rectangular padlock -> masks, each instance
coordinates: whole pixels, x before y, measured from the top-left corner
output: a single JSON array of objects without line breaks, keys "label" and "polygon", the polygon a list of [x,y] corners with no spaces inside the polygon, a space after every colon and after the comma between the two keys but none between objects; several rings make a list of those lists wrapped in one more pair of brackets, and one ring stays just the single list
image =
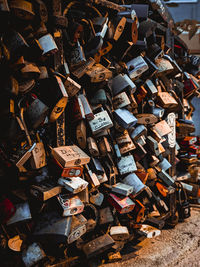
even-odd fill
[{"label": "rectangular padlock", "polygon": [[72,71],[72,74],[79,79],[95,64],[95,60],[91,57],[79,67]]},{"label": "rectangular padlock", "polygon": [[172,132],[172,130],[168,124],[165,120],[163,120],[155,124],[152,128],[153,129],[155,129],[158,134],[162,137],[166,135],[167,135]]},{"label": "rectangular padlock", "polygon": [[105,111],[102,111],[94,115],[94,119],[90,121],[89,122],[90,127],[94,135],[95,134],[96,134],[104,130],[111,128],[113,125],[113,124],[109,116],[108,112],[104,110]]},{"label": "rectangular padlock", "polygon": [[135,203],[128,197],[122,197],[122,196],[120,197],[110,193],[108,198],[108,202],[121,214],[129,213],[130,212],[134,209],[135,205]]},{"label": "rectangular padlock", "polygon": [[79,177],[74,177],[68,178],[70,177],[66,177],[64,178],[59,178],[58,180],[58,184],[64,187],[65,189],[74,194],[78,193],[85,189],[88,185],[88,182]]},{"label": "rectangular padlock", "polygon": [[137,120],[135,116],[129,111],[128,110],[123,108],[124,109],[118,109],[114,111],[114,117],[119,125],[123,127],[125,129],[127,129],[133,127],[137,122]]},{"label": "rectangular padlock", "polygon": [[57,195],[62,192],[61,191],[62,187],[57,185],[58,184],[52,181],[53,180],[47,179],[49,180],[45,180],[36,185],[31,185],[30,191],[31,195],[35,196],[37,198],[42,201],[45,201]]},{"label": "rectangular padlock", "polygon": [[131,103],[126,93],[127,92],[123,92],[117,95],[113,98],[113,103],[114,109],[122,108],[127,106],[131,104]]},{"label": "rectangular padlock", "polygon": [[43,143],[42,142],[38,142],[32,151],[31,165],[33,169],[38,169],[43,167],[46,166],[47,162],[46,161],[46,154]]},{"label": "rectangular padlock", "polygon": [[128,239],[129,239],[129,232],[127,227],[125,226],[112,226],[110,229],[110,235],[114,240],[119,241],[124,241]]},{"label": "rectangular padlock", "polygon": [[98,157],[100,153],[99,154],[99,150],[96,142],[94,138],[90,137],[88,137],[87,140],[88,145],[88,149],[91,155],[91,156],[96,157]]},{"label": "rectangular padlock", "polygon": [[97,177],[96,173],[95,173],[90,169],[88,165],[85,165],[87,170],[87,173],[85,173],[85,176],[87,180],[90,184],[92,187],[98,187],[100,184],[99,179]]},{"label": "rectangular padlock", "polygon": [[177,101],[167,92],[158,92],[157,97],[157,99],[161,107],[166,108],[172,109],[177,107],[178,105]]},{"label": "rectangular padlock", "polygon": [[136,116],[138,125],[139,124],[147,125],[149,124],[153,124],[157,122],[158,120],[158,119],[155,115],[147,113],[143,113],[141,114],[137,114]]},{"label": "rectangular padlock", "polygon": [[86,97],[84,96],[86,95],[80,94],[79,93],[78,98],[80,98],[83,106],[85,117],[88,121],[89,121],[94,119],[94,115],[89,103]]},{"label": "rectangular padlock", "polygon": [[76,127],[76,137],[78,144],[81,148],[81,149],[85,149],[87,145],[86,127],[86,124],[84,120],[80,120],[82,121],[79,121]]},{"label": "rectangular padlock", "polygon": [[121,157],[121,158],[117,164],[119,171],[121,175],[123,174],[127,174],[127,173],[136,171],[137,169],[134,158],[132,155],[127,156]]},{"label": "rectangular padlock", "polygon": [[128,76],[127,74],[120,74],[116,76],[113,79],[109,80],[108,84],[111,89],[114,96],[115,96],[122,92],[123,91],[132,91],[132,93],[134,93],[136,89],[136,85],[133,82]]},{"label": "rectangular padlock", "polygon": [[110,235],[106,234],[104,235],[99,237],[87,243],[83,246],[83,250],[87,257],[87,258],[91,258],[96,256],[111,248],[115,243],[113,239],[112,239]]},{"label": "rectangular padlock", "polygon": [[100,209],[99,212],[99,224],[101,225],[111,223],[114,221],[113,215],[111,210],[110,207],[105,207],[107,208]]},{"label": "rectangular padlock", "polygon": [[151,80],[147,79],[144,85],[145,88],[148,92],[150,96],[155,96],[158,92],[157,88],[156,87]]},{"label": "rectangular padlock", "polygon": [[87,70],[86,74],[90,77],[91,84],[92,83],[98,83],[106,80],[112,78],[112,72],[103,66],[104,65],[98,64],[96,64],[92,66],[91,69]]},{"label": "rectangular padlock", "polygon": [[124,183],[131,186],[133,189],[132,195],[134,196],[141,192],[145,187],[145,186],[135,173],[132,173],[128,175],[123,179],[123,183]]},{"label": "rectangular padlock", "polygon": [[165,170],[163,171],[167,171],[170,167],[171,169],[171,165],[169,161],[165,158],[158,164],[158,165],[160,169]]},{"label": "rectangular padlock", "polygon": [[141,56],[139,56],[126,63],[127,67],[128,73],[131,79],[134,80],[140,76],[146,71],[147,71],[149,67],[148,68],[148,64],[145,61]]},{"label": "rectangular padlock", "polygon": [[38,263],[43,259],[47,256],[46,255],[44,251],[38,243],[32,243],[32,244],[28,246],[25,250],[23,250],[22,254],[22,258],[23,262],[26,267],[30,267]]},{"label": "rectangular padlock", "polygon": [[83,48],[80,44],[78,40],[76,44],[71,50],[70,57],[70,68],[73,72],[73,70],[78,68],[84,64],[85,62],[86,64],[86,60]]},{"label": "rectangular padlock", "polygon": [[164,170],[160,170],[162,171],[158,173],[158,177],[168,186],[173,186],[175,182],[173,178],[166,172]]},{"label": "rectangular padlock", "polygon": [[79,84],[69,77],[68,76],[64,83],[65,88],[70,98],[71,97],[72,97],[76,95],[81,89],[81,85]]},{"label": "rectangular padlock", "polygon": [[62,146],[55,148],[53,148],[51,152],[53,157],[64,167],[80,166],[85,164],[89,163],[90,159],[90,157],[76,145],[72,145],[74,146]]},{"label": "rectangular padlock", "polygon": [[118,183],[112,186],[112,189],[111,187],[112,192],[117,193],[124,196],[129,196],[133,191],[133,187],[125,183],[118,182]]},{"label": "rectangular padlock", "polygon": [[55,164],[54,167],[55,165],[55,170],[57,174],[61,177],[78,177],[82,176],[83,172],[83,167],[79,166],[80,167],[70,167],[64,168],[55,158],[54,160]]},{"label": "rectangular padlock", "polygon": [[32,218],[29,205],[28,202],[26,202],[24,203],[16,204],[15,207],[16,207],[16,211],[12,217],[8,220],[6,224],[9,225],[10,225],[20,222],[24,222],[28,220],[32,219]]},{"label": "rectangular padlock", "polygon": [[46,240],[49,238],[53,238],[53,240],[59,243],[64,242],[66,242],[66,238],[69,236],[71,225],[72,220],[72,216],[70,216],[66,218],[61,217],[57,212],[53,211],[54,212],[46,212],[39,215],[37,219],[33,234],[35,236],[39,239],[43,239]]},{"label": "rectangular padlock", "polygon": [[138,138],[144,135],[146,136],[147,134],[147,128],[143,125],[139,125],[132,131],[131,132],[130,137],[136,142]]},{"label": "rectangular padlock", "polygon": [[81,214],[77,215],[72,216],[72,219],[70,232],[67,239],[67,243],[70,244],[77,240],[78,239],[83,235],[85,234],[87,230],[86,227],[87,221],[85,217]]},{"label": "rectangular padlock", "polygon": [[73,197],[69,197],[68,195],[60,194],[57,197],[57,199],[62,208],[62,216],[64,217],[69,216],[76,215],[83,212],[84,208],[84,205],[80,199],[77,195]]}]

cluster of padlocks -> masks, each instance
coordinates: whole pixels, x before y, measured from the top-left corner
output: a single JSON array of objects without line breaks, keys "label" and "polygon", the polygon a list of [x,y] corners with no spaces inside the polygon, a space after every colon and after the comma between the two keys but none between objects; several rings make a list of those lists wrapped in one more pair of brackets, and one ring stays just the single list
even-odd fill
[{"label": "cluster of padlocks", "polygon": [[124,1],[92,0],[85,1],[37,0],[1,0],[0,5],[0,79],[1,83],[0,98],[0,228],[0,253],[2,266],[46,266],[52,267],[90,265],[121,260],[127,252],[127,247],[134,246],[136,239],[156,237],[164,227],[172,227],[190,216],[190,202],[197,203],[200,196],[199,178],[200,139],[194,135],[195,127],[192,118],[194,108],[191,102],[192,98],[198,96],[199,84],[198,80],[200,60],[197,56],[190,55],[184,42],[175,34],[173,21],[166,7],[160,0]]}]

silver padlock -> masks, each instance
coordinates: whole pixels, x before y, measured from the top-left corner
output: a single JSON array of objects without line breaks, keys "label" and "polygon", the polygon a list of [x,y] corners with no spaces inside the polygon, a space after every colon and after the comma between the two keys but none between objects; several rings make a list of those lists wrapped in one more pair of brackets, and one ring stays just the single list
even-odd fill
[{"label": "silver padlock", "polygon": [[118,124],[122,126],[125,130],[126,129],[133,127],[137,122],[137,119],[136,118],[131,112],[126,109],[118,109],[114,111],[114,116]]},{"label": "silver padlock", "polygon": [[110,229],[110,234],[113,239],[117,241],[122,241],[122,240],[124,241],[128,239],[129,239],[129,232],[127,227],[125,226],[112,226]]},{"label": "silver padlock", "polygon": [[73,177],[69,178],[65,177],[67,178],[59,178],[58,180],[58,184],[62,186],[70,192],[74,194],[78,193],[82,191],[88,186],[88,182],[79,177]]},{"label": "silver padlock", "polygon": [[144,57],[139,56],[126,63],[129,76],[130,76],[130,78],[134,80],[140,76],[146,71],[147,71],[149,67],[148,66],[148,65],[143,58]]},{"label": "silver padlock", "polygon": [[133,93],[136,91],[136,86],[133,82],[128,76],[127,74],[120,74],[113,78],[114,79],[109,80],[108,84],[111,89],[114,96],[115,96],[123,91],[129,90],[130,91]]},{"label": "silver padlock", "polygon": [[121,157],[121,158],[117,164],[119,171],[121,175],[123,174],[127,174],[127,173],[136,171],[137,169],[135,161],[133,156],[131,155],[123,157]]},{"label": "silver padlock", "polygon": [[69,216],[76,215],[83,212],[84,208],[84,205],[77,195],[73,197],[70,198],[68,195],[60,194],[57,197],[58,200],[63,210],[63,212],[62,216]]},{"label": "silver padlock", "polygon": [[68,244],[70,244],[77,240],[78,239],[83,235],[85,234],[87,230],[86,227],[87,221],[85,217],[81,214],[73,216],[72,215],[72,220],[70,232],[67,239]]},{"label": "silver padlock", "polygon": [[123,183],[127,184],[128,185],[132,186],[133,194],[134,195],[138,194],[141,191],[145,188],[145,186],[135,173],[132,173],[128,175],[123,179]]},{"label": "silver padlock", "polygon": [[24,203],[16,204],[16,211],[14,215],[7,221],[7,225],[9,225],[20,222],[26,221],[32,219],[32,218],[29,205],[28,202],[26,202]]},{"label": "silver padlock", "polygon": [[44,251],[38,243],[32,243],[32,244],[28,246],[24,251],[23,249],[22,255],[22,259],[26,267],[30,267],[33,266],[46,257],[46,255]]},{"label": "silver padlock", "polygon": [[107,208],[100,209],[99,212],[99,223],[100,225],[104,224],[111,223],[114,221],[113,215],[111,211],[110,207],[105,207]]},{"label": "silver padlock", "polygon": [[122,183],[118,182],[117,184],[113,185],[111,190],[113,190],[111,191],[125,196],[129,196],[133,191],[133,187],[125,183]]},{"label": "silver padlock", "polygon": [[112,121],[109,116],[108,112],[104,110],[105,111],[102,111],[94,115],[94,119],[90,121],[89,122],[90,127],[94,135],[95,134],[96,134],[104,130],[111,128],[113,125]]},{"label": "silver padlock", "polygon": [[96,190],[93,192],[91,192],[90,197],[90,202],[95,205],[97,206],[101,206],[102,204],[104,199],[104,195],[100,192],[98,191],[100,190]]}]

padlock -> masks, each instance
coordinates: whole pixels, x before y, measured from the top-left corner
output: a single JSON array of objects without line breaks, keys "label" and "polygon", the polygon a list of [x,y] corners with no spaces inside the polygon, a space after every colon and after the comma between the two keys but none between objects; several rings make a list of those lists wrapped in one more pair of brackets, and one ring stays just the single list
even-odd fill
[{"label": "padlock", "polygon": [[100,190],[96,190],[93,192],[91,192],[90,197],[90,202],[95,205],[97,206],[101,206],[102,203],[104,199],[104,195],[100,192],[98,191]]},{"label": "padlock", "polygon": [[151,80],[147,79],[144,86],[145,88],[148,92],[150,96],[155,96],[157,94],[158,90],[157,89]]},{"label": "padlock", "polygon": [[165,108],[169,109],[167,108],[171,109],[176,108],[178,105],[177,101],[167,92],[158,92],[157,97],[157,99],[161,107]]},{"label": "padlock", "polygon": [[147,225],[143,224],[142,224],[140,229],[139,229],[138,233],[145,236],[147,238],[151,238],[159,236],[161,233],[162,232],[158,229],[152,226]]},{"label": "padlock", "polygon": [[126,91],[128,90],[133,92],[134,93],[136,89],[136,86],[128,76],[127,74],[120,74],[116,76],[113,79],[109,80],[108,84],[111,89],[114,96],[115,96],[122,92],[122,91]]},{"label": "padlock", "polygon": [[168,186],[173,186],[175,182],[173,178],[166,172],[163,170],[162,170],[158,173],[158,177]]},{"label": "padlock", "polygon": [[171,169],[171,164],[169,162],[165,157],[158,165],[160,169],[165,170],[163,171],[167,171],[170,167]]},{"label": "padlock", "polygon": [[126,93],[127,92],[123,92],[117,95],[113,98],[113,103],[114,109],[122,108],[127,106],[131,104],[131,103]]},{"label": "padlock", "polygon": [[67,77],[66,81],[65,79],[64,85],[68,95],[70,96],[68,97],[72,97],[76,95],[81,89],[81,85],[79,84],[71,78],[69,77]]},{"label": "padlock", "polygon": [[66,239],[69,235],[71,227],[72,217],[73,216],[70,216],[66,218],[61,217],[57,212],[44,212],[38,216],[33,234],[33,236],[42,241],[46,241],[50,240],[57,243],[66,242]]},{"label": "padlock", "polygon": [[78,121],[86,118],[85,117],[85,116],[83,104],[81,100],[82,99],[77,96],[75,96],[74,98],[73,96],[71,103],[71,107],[70,105],[72,112],[72,120],[74,121]]},{"label": "padlock", "polygon": [[159,156],[160,154],[159,146],[157,141],[151,136],[147,136],[147,144],[149,144],[149,146],[150,150],[154,152],[155,156]]},{"label": "padlock", "polygon": [[82,120],[81,120],[76,127],[76,138],[80,147],[82,148],[80,149],[85,149],[87,144],[86,128],[86,125],[84,121]]},{"label": "padlock", "polygon": [[118,145],[120,152],[120,154],[123,154],[135,149],[136,148],[131,139],[127,131],[125,129],[124,133],[116,137],[116,141]]},{"label": "padlock", "polygon": [[47,162],[46,161],[46,154],[44,146],[42,142],[41,141],[35,144],[37,145],[34,147],[32,151],[32,155],[33,157],[31,159],[31,165],[33,169],[39,169],[45,166],[46,166]]},{"label": "padlock", "polygon": [[31,243],[27,248],[22,251],[22,258],[23,262],[26,267],[30,267],[36,264],[40,261],[46,257],[46,255],[44,251],[41,246],[37,243]]},{"label": "padlock", "polygon": [[140,76],[146,71],[147,71],[149,67],[148,66],[144,59],[140,56],[136,58],[135,58],[128,62],[126,64],[128,72],[129,75],[132,80],[134,80]]},{"label": "padlock", "polygon": [[135,116],[129,111],[127,109],[123,108],[124,109],[118,109],[114,111],[114,117],[117,122],[118,123],[125,129],[127,129],[133,127],[137,122],[137,120]]},{"label": "padlock", "polygon": [[62,192],[61,191],[62,187],[57,185],[58,184],[53,181],[48,179],[36,184],[31,185],[30,191],[31,195],[32,195],[38,199],[42,201],[45,201],[57,195]]},{"label": "padlock", "polygon": [[118,182],[118,183],[112,186],[112,189],[111,187],[112,192],[125,196],[129,196],[133,191],[133,187],[125,183],[122,183]]},{"label": "padlock", "polygon": [[65,146],[66,138],[65,131],[66,133],[65,128],[65,112],[63,112],[56,121],[56,138],[57,136],[56,141],[57,141],[56,144],[58,146]]},{"label": "padlock", "polygon": [[121,175],[136,171],[137,169],[134,158],[132,155],[128,155],[130,156],[125,156],[120,159],[117,164],[119,171]]},{"label": "padlock", "polygon": [[57,199],[62,208],[62,216],[66,217],[67,216],[78,215],[76,214],[82,213],[84,209],[84,205],[77,195],[71,198],[67,195],[63,194],[59,194],[57,197]]},{"label": "padlock", "polygon": [[55,158],[53,163],[55,163],[54,166],[53,166],[56,172],[57,175],[58,173],[58,176],[65,177],[78,177],[82,176],[83,172],[83,167],[81,166],[76,166],[78,167],[72,166],[74,167],[68,167],[64,168]]},{"label": "padlock", "polygon": [[133,192],[132,190],[132,195],[134,196],[138,194],[143,190],[144,190],[145,186],[138,177],[135,173],[132,173],[128,175],[123,179],[123,183],[127,184],[128,185],[132,186]]},{"label": "padlock", "polygon": [[90,121],[89,122],[90,127],[94,135],[95,134],[96,134],[106,129],[112,128],[113,124],[107,111],[104,110],[104,111],[99,112],[94,115],[94,119]]},{"label": "padlock", "polygon": [[44,121],[48,113],[49,108],[40,100],[37,98],[33,100],[33,101],[28,107],[25,113],[25,119],[27,123],[28,127],[30,127],[34,129],[38,128]]},{"label": "padlock", "polygon": [[53,148],[51,152],[53,157],[64,167],[68,167],[77,166],[83,165],[89,163],[90,159],[90,157],[77,146],[75,145],[71,146],[62,146],[55,148]]},{"label": "padlock", "polygon": [[110,235],[114,240],[119,241],[124,241],[128,239],[129,239],[129,232],[127,227],[125,226],[112,226],[110,229]]},{"label": "padlock", "polygon": [[58,50],[58,48],[52,35],[51,34],[47,34],[43,36],[38,39],[39,42],[43,50],[43,55],[46,56],[56,53]]},{"label": "padlock", "polygon": [[94,119],[94,115],[89,103],[86,97],[84,96],[86,95],[80,94],[79,93],[78,98],[80,98],[81,101],[83,106],[85,117],[88,121],[92,120]]},{"label": "padlock", "polygon": [[15,224],[20,222],[24,222],[28,220],[32,219],[32,218],[29,205],[28,202],[24,202],[26,203],[15,204],[16,210],[14,214],[6,223],[8,225],[10,225]]},{"label": "padlock", "polygon": [[91,84],[92,83],[98,83],[106,80],[112,78],[112,72],[103,66],[104,65],[98,64],[96,64],[92,66],[91,69],[87,70],[86,74],[90,77]]},{"label": "padlock", "polygon": [[110,207],[105,207],[107,208],[100,209],[99,212],[99,224],[101,225],[111,223],[114,221],[113,215],[111,210]]},{"label": "padlock", "polygon": [[90,102],[92,105],[105,104],[107,103],[107,97],[106,93],[104,89],[99,89],[99,90],[95,92],[95,94],[90,100]]},{"label": "padlock", "polygon": [[180,188],[178,188],[178,199],[177,208],[179,216],[179,220],[182,221],[184,221],[184,219],[189,218],[191,216],[190,211],[190,204],[187,199],[187,195],[186,192],[181,183],[180,184]]},{"label": "padlock", "polygon": [[172,132],[172,130],[165,120],[163,120],[155,124],[152,128],[152,129],[157,130],[155,131],[159,133],[158,134],[162,137],[166,135],[167,135]]},{"label": "padlock", "polygon": [[85,189],[88,185],[88,182],[79,177],[70,177],[72,178],[67,177],[63,178],[65,177],[61,178],[58,179],[58,184],[64,187],[65,189],[74,194],[78,193]]},{"label": "padlock", "polygon": [[104,235],[97,237],[99,238],[94,239],[91,241],[87,243],[83,246],[83,250],[87,257],[87,258],[91,258],[96,256],[111,248],[115,243],[113,239],[112,239],[110,235],[106,234]]},{"label": "padlock", "polygon": [[91,156],[95,157],[99,156],[99,151],[98,147],[94,138],[90,137],[88,137],[87,140],[88,145],[88,149],[91,155]]},{"label": "padlock", "polygon": [[121,214],[129,213],[130,212],[134,209],[135,205],[135,203],[128,197],[119,197],[115,195],[110,193],[108,198],[108,202]]},{"label": "padlock", "polygon": [[143,125],[139,125],[131,132],[130,136],[134,141],[135,142],[136,142],[138,138],[144,135],[146,136],[147,134],[147,128]]},{"label": "padlock", "polygon": [[153,124],[157,122],[158,120],[158,119],[155,115],[151,114],[144,113],[142,114],[137,114],[136,116],[138,125],[139,124],[147,125],[149,124]]},{"label": "padlock", "polygon": [[92,171],[89,166],[89,165],[86,164],[85,166],[87,170],[87,173],[85,173],[86,178],[89,183],[90,183],[92,187],[98,187],[100,184],[99,179],[98,179],[96,174],[93,172]]},{"label": "padlock", "polygon": [[90,70],[95,63],[95,61],[91,56],[87,61],[82,63],[82,65],[74,70],[72,70],[72,74],[79,79],[89,70]]}]

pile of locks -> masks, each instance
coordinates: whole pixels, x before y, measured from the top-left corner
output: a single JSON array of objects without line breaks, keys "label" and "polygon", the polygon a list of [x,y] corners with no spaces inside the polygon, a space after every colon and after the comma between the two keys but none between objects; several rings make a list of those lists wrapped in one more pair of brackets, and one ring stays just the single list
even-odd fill
[{"label": "pile of locks", "polygon": [[[189,55],[187,47],[175,33],[173,29],[173,22],[165,6],[160,0],[126,1],[90,0],[86,1],[36,0],[1,0],[0,5],[0,69],[1,73],[0,110],[0,173],[1,177],[0,196],[0,253],[2,266],[71,266],[101,262],[110,262],[122,259],[129,248],[142,238],[157,236],[164,227],[172,227],[190,216],[190,200],[197,203],[200,196],[198,181],[200,146],[200,139],[191,134],[196,130],[192,118],[194,109],[190,100],[198,94],[199,87],[198,78],[200,61],[198,57]],[[189,174],[180,174],[183,170]]]}]

